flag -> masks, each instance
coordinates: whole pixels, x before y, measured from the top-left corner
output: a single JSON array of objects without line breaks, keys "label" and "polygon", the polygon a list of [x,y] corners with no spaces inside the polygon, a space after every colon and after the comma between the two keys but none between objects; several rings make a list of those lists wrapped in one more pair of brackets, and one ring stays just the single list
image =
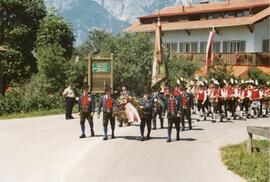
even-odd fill
[{"label": "flag", "polygon": [[167,79],[168,75],[167,73],[166,62],[164,58],[164,54],[162,44],[162,27],[159,20],[158,21],[155,33],[155,47],[153,63],[152,68],[152,81],[151,86],[154,91],[156,91],[159,89],[162,82],[163,81]]},{"label": "flag", "polygon": [[213,45],[215,33],[215,30],[214,29],[211,31],[210,32],[207,44],[206,51],[206,66],[205,64],[206,73],[208,73],[209,66],[210,66],[213,60]]}]

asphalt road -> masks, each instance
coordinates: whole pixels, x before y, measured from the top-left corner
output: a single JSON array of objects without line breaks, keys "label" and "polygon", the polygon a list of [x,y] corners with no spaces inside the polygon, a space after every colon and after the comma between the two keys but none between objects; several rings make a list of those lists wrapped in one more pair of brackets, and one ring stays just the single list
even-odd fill
[{"label": "asphalt road", "polygon": [[[208,121],[193,123],[194,129],[190,131],[180,132],[181,141],[174,141],[171,143],[166,143],[167,129],[153,131],[151,140],[142,142],[138,141],[139,131],[139,127],[135,126],[116,128],[116,139],[105,141],[102,140],[103,133],[101,120],[95,119],[95,129],[96,137],[90,137],[83,139],[79,139],[80,132],[79,119],[65,121],[63,115],[56,116],[42,117],[27,119],[20,119],[0,121],[0,182],[181,182],[240,182],[244,180],[228,170],[223,164],[220,158],[220,147],[229,144],[238,143],[247,139],[246,126],[265,126],[269,125],[268,119],[257,119],[245,121],[238,121],[223,123],[212,123]],[[87,122],[87,134],[89,137],[90,132]],[[175,137],[175,130],[172,135]]]}]

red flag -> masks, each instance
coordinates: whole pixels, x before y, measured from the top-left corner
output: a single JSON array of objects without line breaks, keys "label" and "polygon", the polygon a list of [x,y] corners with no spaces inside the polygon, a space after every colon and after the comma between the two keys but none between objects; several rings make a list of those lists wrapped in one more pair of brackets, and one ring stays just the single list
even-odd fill
[{"label": "red flag", "polygon": [[209,66],[210,66],[213,61],[213,45],[215,33],[215,30],[214,29],[211,31],[210,32],[207,44],[206,53],[206,66],[205,64],[206,73],[208,73]]}]

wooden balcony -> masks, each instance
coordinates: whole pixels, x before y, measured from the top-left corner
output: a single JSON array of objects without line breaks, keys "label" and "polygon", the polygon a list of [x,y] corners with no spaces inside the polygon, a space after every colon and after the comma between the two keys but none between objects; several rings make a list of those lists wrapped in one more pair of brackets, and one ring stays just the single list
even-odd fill
[{"label": "wooden balcony", "polygon": [[[243,66],[270,66],[270,52],[265,52],[267,53],[222,53],[214,54],[214,62],[217,64],[236,65]],[[205,62],[205,54],[199,53],[174,53],[171,55],[174,55],[185,60],[193,60],[201,62],[203,65]]]}]

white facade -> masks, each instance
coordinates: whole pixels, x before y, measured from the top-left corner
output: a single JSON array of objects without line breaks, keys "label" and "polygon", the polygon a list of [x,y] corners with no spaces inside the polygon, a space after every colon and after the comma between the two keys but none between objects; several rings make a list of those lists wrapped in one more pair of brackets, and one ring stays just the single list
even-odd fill
[{"label": "white facade", "polygon": [[[223,41],[240,41],[245,42],[245,47],[243,52],[249,53],[256,52],[262,52],[262,48],[263,40],[269,40],[270,38],[269,26],[270,18],[268,17],[262,21],[257,23],[253,26],[249,27],[254,30],[251,32],[248,26],[239,26],[231,27],[217,28],[218,33],[216,33],[214,41],[220,42],[220,48],[221,54],[223,51]],[[187,32],[183,30],[173,31],[168,31],[164,32],[164,36],[163,39],[164,43],[177,43],[177,52],[180,52],[180,42],[197,42],[197,53],[201,52],[200,51],[200,42],[206,42],[208,39],[210,29],[199,29],[195,30],[189,30]]]}]

